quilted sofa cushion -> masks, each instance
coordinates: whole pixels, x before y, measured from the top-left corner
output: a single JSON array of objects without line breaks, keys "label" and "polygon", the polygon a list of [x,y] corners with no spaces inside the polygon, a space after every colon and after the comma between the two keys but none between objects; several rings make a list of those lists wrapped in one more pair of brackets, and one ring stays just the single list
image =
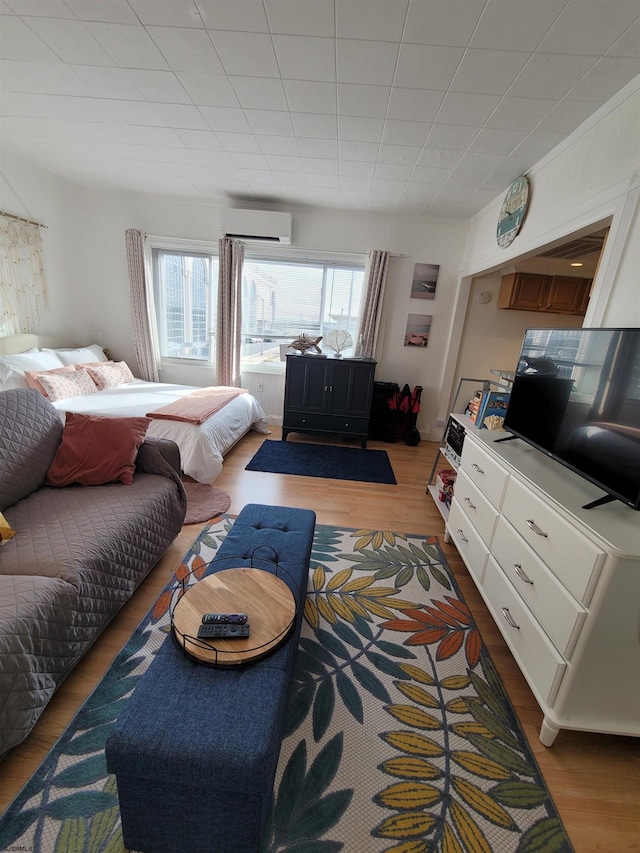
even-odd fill
[{"label": "quilted sofa cushion", "polygon": [[61,439],[63,427],[58,410],[41,394],[33,388],[18,388],[0,392],[0,512],[13,505],[42,486]]}]

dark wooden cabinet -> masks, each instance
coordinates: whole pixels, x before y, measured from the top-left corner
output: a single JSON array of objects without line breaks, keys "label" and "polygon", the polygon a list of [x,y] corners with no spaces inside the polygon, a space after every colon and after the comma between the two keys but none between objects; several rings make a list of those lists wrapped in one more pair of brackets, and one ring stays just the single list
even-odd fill
[{"label": "dark wooden cabinet", "polygon": [[367,441],[376,362],[369,359],[340,359],[320,356],[291,354],[286,357],[286,370],[282,438],[285,441],[290,432],[298,432],[316,434],[324,433],[352,437],[360,440],[363,448]]},{"label": "dark wooden cabinet", "polygon": [[584,278],[568,276],[554,276],[530,273],[512,273],[503,277],[498,302],[498,308],[581,315],[585,313],[592,280]]}]

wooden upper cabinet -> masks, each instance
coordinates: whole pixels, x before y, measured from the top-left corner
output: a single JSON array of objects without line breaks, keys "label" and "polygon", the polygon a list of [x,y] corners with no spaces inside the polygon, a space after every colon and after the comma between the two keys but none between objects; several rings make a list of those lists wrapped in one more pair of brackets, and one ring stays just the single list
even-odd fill
[{"label": "wooden upper cabinet", "polygon": [[503,277],[497,307],[541,312],[580,315],[585,313],[592,279],[564,276],[553,276],[541,274],[516,272]]}]

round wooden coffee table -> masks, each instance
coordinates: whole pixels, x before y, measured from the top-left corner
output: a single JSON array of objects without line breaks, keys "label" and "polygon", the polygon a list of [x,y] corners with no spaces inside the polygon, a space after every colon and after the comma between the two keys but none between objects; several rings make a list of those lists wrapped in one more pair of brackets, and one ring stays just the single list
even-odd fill
[{"label": "round wooden coffee table", "polygon": [[[172,625],[174,634],[180,646],[190,655],[201,662],[221,666],[237,666],[257,660],[275,651],[286,639],[295,622],[296,603],[292,592],[283,580],[270,572],[259,569],[242,567],[224,570],[208,576],[189,587],[179,599],[172,612]],[[204,613],[247,613],[251,636],[246,638],[212,639],[198,639],[197,635]]]}]

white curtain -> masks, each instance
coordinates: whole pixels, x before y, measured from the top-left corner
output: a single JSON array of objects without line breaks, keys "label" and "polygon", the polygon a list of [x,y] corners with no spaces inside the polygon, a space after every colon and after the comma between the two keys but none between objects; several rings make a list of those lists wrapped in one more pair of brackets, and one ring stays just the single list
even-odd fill
[{"label": "white curtain", "polygon": [[125,234],[126,249],[130,284],[130,299],[134,350],[138,365],[138,377],[144,380],[158,382],[160,361],[155,322],[153,321],[154,311],[152,277],[148,260],[144,235],[137,229],[126,229]]},{"label": "white curtain", "polygon": [[360,317],[356,340],[355,355],[367,358],[375,358],[377,346],[383,300],[389,261],[389,252],[384,250],[370,250],[368,258]]},{"label": "white curtain", "polygon": [[0,334],[7,335],[38,332],[45,312],[48,308],[48,297],[40,231],[41,225],[29,223],[4,215],[0,215]]},{"label": "white curtain", "polygon": [[244,256],[244,244],[230,238],[221,238],[219,242],[219,268],[218,301],[216,336],[216,358],[217,380],[218,385],[241,386],[241,371],[242,279]]}]

